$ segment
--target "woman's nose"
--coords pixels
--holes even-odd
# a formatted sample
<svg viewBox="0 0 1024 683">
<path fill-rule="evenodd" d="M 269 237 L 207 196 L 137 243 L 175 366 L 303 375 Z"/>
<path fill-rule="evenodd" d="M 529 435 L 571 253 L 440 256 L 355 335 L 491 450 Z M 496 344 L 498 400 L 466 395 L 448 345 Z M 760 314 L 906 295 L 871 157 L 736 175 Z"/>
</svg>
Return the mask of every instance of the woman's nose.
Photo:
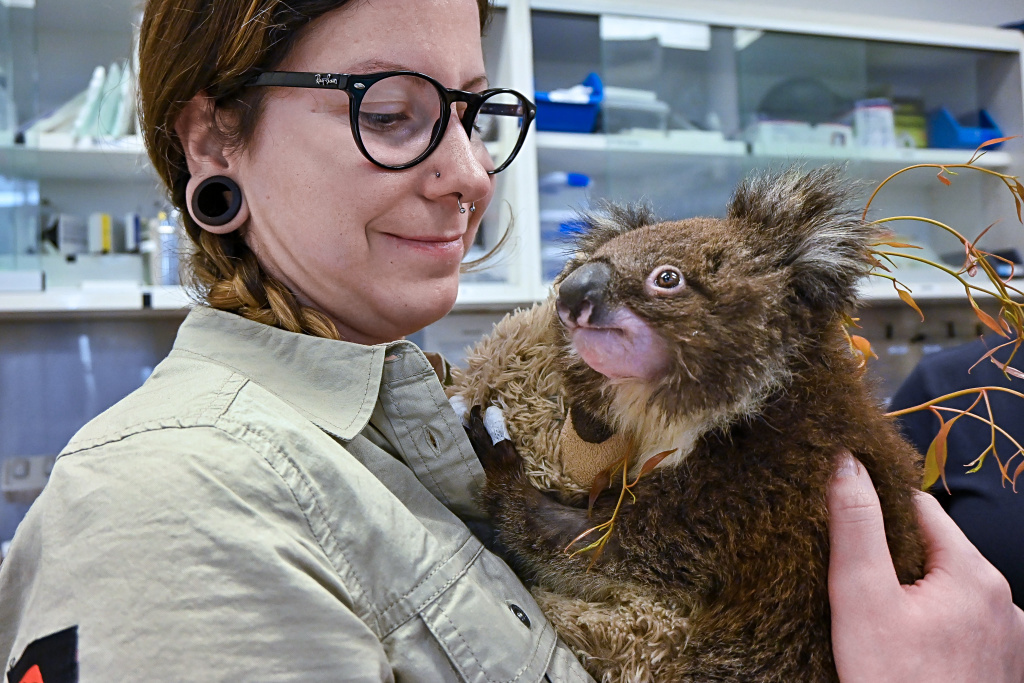
<svg viewBox="0 0 1024 683">
<path fill-rule="evenodd" d="M 454 109 L 438 146 L 430 157 L 440 172 L 445 173 L 465 189 L 455 189 L 468 201 L 476 201 L 487 195 L 491 189 L 491 179 L 488 173 L 490 158 L 482 141 L 472 141 L 465 129 L 457 104 L 453 104 Z"/>
</svg>

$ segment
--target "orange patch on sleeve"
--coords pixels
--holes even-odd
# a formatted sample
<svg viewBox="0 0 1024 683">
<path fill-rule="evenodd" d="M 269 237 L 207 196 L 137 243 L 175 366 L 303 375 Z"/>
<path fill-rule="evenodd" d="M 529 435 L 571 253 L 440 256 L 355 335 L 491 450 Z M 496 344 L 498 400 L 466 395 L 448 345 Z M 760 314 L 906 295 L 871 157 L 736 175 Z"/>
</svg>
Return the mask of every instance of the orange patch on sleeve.
<svg viewBox="0 0 1024 683">
<path fill-rule="evenodd" d="M 18 683 L 45 683 L 38 665 L 33 665 L 25 674 Z"/>
</svg>

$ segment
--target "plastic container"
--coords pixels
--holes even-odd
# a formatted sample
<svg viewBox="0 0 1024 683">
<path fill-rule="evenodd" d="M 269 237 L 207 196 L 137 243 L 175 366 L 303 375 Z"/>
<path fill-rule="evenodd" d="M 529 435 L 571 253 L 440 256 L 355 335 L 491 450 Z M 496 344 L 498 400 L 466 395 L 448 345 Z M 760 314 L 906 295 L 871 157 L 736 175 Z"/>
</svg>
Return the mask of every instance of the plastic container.
<svg viewBox="0 0 1024 683">
<path fill-rule="evenodd" d="M 553 280 L 562 270 L 574 250 L 574 237 L 582 230 L 583 225 L 579 217 L 579 211 L 588 208 L 588 195 L 587 190 L 591 182 L 589 177 L 583 174 L 563 172 L 554 172 L 542 176 L 539 181 L 542 276 L 546 282 Z"/>
<path fill-rule="evenodd" d="M 539 131 L 590 133 L 594 131 L 601 104 L 604 98 L 603 85 L 598 74 L 593 72 L 587 76 L 582 85 L 591 89 L 589 95 L 585 97 L 585 101 L 566 101 L 557 91 L 535 92 L 537 105 L 536 124 Z"/>
<path fill-rule="evenodd" d="M 949 110 L 943 107 L 934 113 L 929 120 L 928 138 L 930 146 L 934 148 L 967 149 L 975 149 L 984 142 L 996 138 L 1003 137 L 1003 133 L 986 110 L 980 110 L 976 116 L 969 117 L 972 123 L 977 122 L 977 125 L 966 125 L 952 116 Z M 987 148 L 998 149 L 1003 143 L 998 143 Z"/>
<path fill-rule="evenodd" d="M 604 133 L 618 133 L 625 130 L 640 129 L 666 131 L 671 110 L 670 105 L 657 99 L 656 92 L 627 88 L 607 87 L 601 107 Z"/>
</svg>

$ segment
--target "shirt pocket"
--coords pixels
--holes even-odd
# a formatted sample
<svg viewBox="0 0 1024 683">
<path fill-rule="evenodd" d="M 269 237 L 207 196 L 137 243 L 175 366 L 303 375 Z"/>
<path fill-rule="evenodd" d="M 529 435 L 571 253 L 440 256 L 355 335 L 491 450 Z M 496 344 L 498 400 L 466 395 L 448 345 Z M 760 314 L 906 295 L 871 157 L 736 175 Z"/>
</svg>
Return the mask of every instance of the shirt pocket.
<svg viewBox="0 0 1024 683">
<path fill-rule="evenodd" d="M 467 571 L 434 600 L 421 609 L 418 616 L 436 640 L 461 678 L 470 683 L 501 683 L 515 681 L 542 681 L 556 644 L 556 635 L 527 590 L 522 586 L 503 562 L 485 551 L 476 558 Z"/>
</svg>

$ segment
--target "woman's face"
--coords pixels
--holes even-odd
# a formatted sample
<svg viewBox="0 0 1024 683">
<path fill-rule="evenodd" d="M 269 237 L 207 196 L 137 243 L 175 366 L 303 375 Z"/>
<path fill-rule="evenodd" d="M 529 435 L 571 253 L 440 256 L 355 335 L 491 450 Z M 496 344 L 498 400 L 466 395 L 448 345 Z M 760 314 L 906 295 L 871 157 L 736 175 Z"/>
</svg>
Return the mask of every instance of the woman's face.
<svg viewBox="0 0 1024 683">
<path fill-rule="evenodd" d="M 376 167 L 359 152 L 350 129 L 347 97 L 344 92 L 297 88 L 269 88 L 264 112 L 250 146 L 231 161 L 251 214 L 245 237 L 266 269 L 289 286 L 301 302 L 329 315 L 347 341 L 369 344 L 395 340 L 442 318 L 456 300 L 460 262 L 472 243 L 482 215 L 493 195 L 494 179 L 478 161 L 455 114 L 437 149 L 419 165 L 399 172 Z M 410 70 L 425 73 L 449 88 L 477 91 L 487 88 L 476 0 L 357 0 L 316 20 L 278 70 L 362 74 L 392 70 Z M 459 213 L 459 199 L 467 207 L 475 201 L 476 212 Z"/>
</svg>

